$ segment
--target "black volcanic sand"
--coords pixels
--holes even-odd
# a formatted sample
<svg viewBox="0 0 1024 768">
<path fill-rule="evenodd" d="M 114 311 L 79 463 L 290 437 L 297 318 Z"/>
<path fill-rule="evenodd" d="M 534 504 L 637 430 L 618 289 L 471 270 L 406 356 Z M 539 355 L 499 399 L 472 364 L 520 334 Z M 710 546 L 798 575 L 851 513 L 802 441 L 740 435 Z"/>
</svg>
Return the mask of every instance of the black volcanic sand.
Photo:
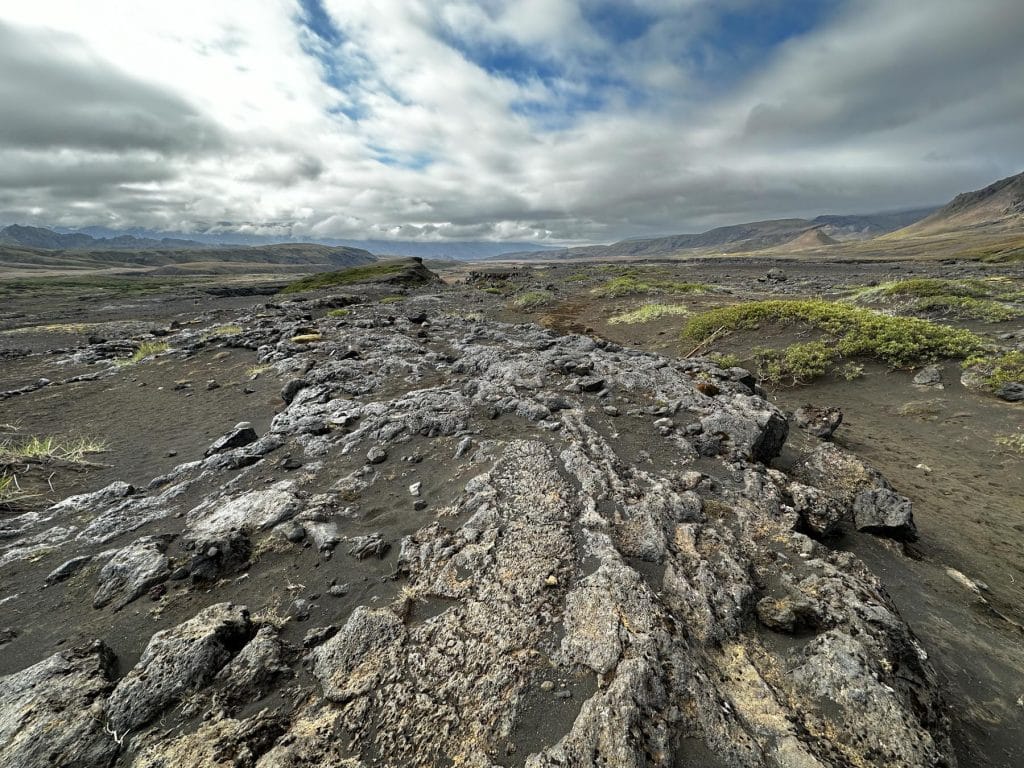
<svg viewBox="0 0 1024 768">
<path fill-rule="evenodd" d="M 948 363 L 942 391 L 913 386 L 910 374 L 868 365 L 864 378 L 850 382 L 830 378 L 805 388 L 773 390 L 771 398 L 790 411 L 807 402 L 841 407 L 846 415 L 835 442 L 865 458 L 913 501 L 921 540 L 906 549 L 865 536 L 840 536 L 835 546 L 851 548 L 875 570 L 928 651 L 946 685 L 961 765 L 1024 766 L 1024 561 L 1024 459 L 996 445 L 994 436 L 1014 431 L 1024 420 L 1024 405 L 1012 405 L 968 391 L 959 384 L 957 364 Z M 250 421 L 261 435 L 281 405 L 281 381 L 272 371 L 254 372 L 255 352 L 243 349 L 206 349 L 188 359 L 159 358 L 124 367 L 97 380 L 49 387 L 0 401 L 0 424 L 16 428 L 0 435 L 90 437 L 107 446 L 84 467 L 38 466 L 25 473 L 24 484 L 36 506 L 121 480 L 142 486 L 181 462 L 200 458 L 209 444 L 239 421 Z M 723 293 L 596 299 L 589 290 L 617 273 L 601 267 L 569 264 L 523 270 L 514 277 L 441 289 L 446 311 L 481 314 L 507 321 L 539 321 L 565 331 L 586 332 L 632 346 L 685 356 L 693 347 L 677 337 L 683 318 L 671 317 L 643 325 L 608 325 L 607 317 L 652 301 L 700 308 L 747 298 L 829 296 L 844 288 L 915 276 L 962 277 L 999 274 L 1024 279 L 1024 266 L 985 267 L 968 263 L 806 263 L 732 258 L 641 267 L 657 277 L 713 284 Z M 268 299 L 256 295 L 215 297 L 195 286 L 139 294 L 104 291 L 7 294 L 0 315 L 0 350 L 28 350 L 31 355 L 0 357 L 0 390 L 22 386 L 43 377 L 55 380 L 108 368 L 109 364 L 58 366 L 56 362 L 94 336 L 123 339 L 171 322 L 189 323 L 202 313 L 201 328 L 228 322 L 235 312 Z M 108 637 L 123 671 L 135 662 L 152 633 L 190 618 L 202 602 L 174 584 L 158 604 L 143 597 L 114 615 L 91 609 L 91 585 L 81 573 L 60 590 L 24 583 L 17 564 L 3 574 L 16 598 L 0 605 L 0 627 L 16 626 L 21 634 L 0 652 L 0 674 L 10 673 L 88 637 Z M 343 623 L 354 606 L 392 599 L 398 586 L 381 578 L 393 570 L 397 551 L 359 562 L 347 554 L 344 541 L 326 562 L 313 550 L 263 551 L 235 590 L 234 600 L 284 616 L 296 594 L 316 593 L 309 622 L 287 624 L 284 638 L 298 644 L 308 627 Z M 446 461 L 455 449 L 443 439 L 422 447 L 409 443 L 404 461 L 388 462 L 394 483 L 375 485 L 374 512 L 341 532 L 346 538 L 379 530 L 392 541 L 419 528 L 464 484 Z M 553 303 L 528 314 L 510 305 L 515 294 L 539 288 L 553 292 Z M 763 333 L 724 340 L 717 349 L 741 355 L 766 342 Z M 431 509 L 414 511 L 407 487 L 422 480 Z M 794 430 L 780 462 L 792 461 L 810 439 Z M 987 586 L 980 598 L 948 574 L 950 567 Z M 182 515 L 203 499 L 201 484 L 175 502 Z M 338 478 L 362 463 L 362 457 L 331 457 Z M 22 568 L 35 574 L 68 558 L 62 552 L 40 555 L 48 562 Z M 992 334 L 1024 330 L 1022 320 L 979 328 Z M 275 458 L 265 470 L 267 484 L 287 476 Z M 788 273 L 785 282 L 765 282 L 767 269 L 779 266 Z M 417 605 L 410 620 L 422 619 L 445 606 Z M 445 279 L 459 284 L 476 265 L 453 270 Z M 109 544 L 112 549 L 149 531 L 145 527 Z M 349 585 L 345 596 L 328 595 L 331 583 Z M 71 618 L 68 623 L 47 623 L 48 614 Z M 549 713 L 537 710 L 539 728 Z M 559 685 L 590 685 L 579 681 L 559 681 Z"/>
</svg>

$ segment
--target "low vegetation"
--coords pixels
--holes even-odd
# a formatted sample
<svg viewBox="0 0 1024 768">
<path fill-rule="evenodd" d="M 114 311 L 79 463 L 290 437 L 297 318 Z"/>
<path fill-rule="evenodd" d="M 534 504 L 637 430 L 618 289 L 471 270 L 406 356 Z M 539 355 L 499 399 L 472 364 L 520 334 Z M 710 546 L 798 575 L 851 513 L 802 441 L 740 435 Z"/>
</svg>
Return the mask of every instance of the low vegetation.
<svg viewBox="0 0 1024 768">
<path fill-rule="evenodd" d="M 318 273 L 292 283 L 281 290 L 280 294 L 289 294 L 331 287 L 347 285 L 399 275 L 409 269 L 409 263 L 405 261 L 392 261 L 358 266 L 338 271 Z"/>
<path fill-rule="evenodd" d="M 1008 350 L 992 354 L 975 354 L 965 361 L 965 368 L 972 368 L 979 375 L 982 382 L 985 387 L 994 391 L 1008 384 L 1015 383 L 1024 383 L 1024 350 Z"/>
<path fill-rule="evenodd" d="M 239 324 L 224 324 L 210 329 L 204 334 L 204 338 L 209 339 L 220 337 L 237 335 L 241 333 L 243 329 Z"/>
<path fill-rule="evenodd" d="M 391 304 L 400 303 L 404 301 L 406 297 L 399 295 L 389 295 L 383 297 L 379 299 L 379 304 Z"/>
<path fill-rule="evenodd" d="M 946 358 L 965 358 L 982 350 L 983 340 L 972 332 L 916 318 L 886 315 L 869 309 L 819 300 L 768 300 L 736 304 L 707 311 L 693 317 L 685 325 L 682 333 L 685 339 L 705 343 L 735 331 L 756 330 L 768 323 L 813 329 L 821 334 L 821 339 L 795 345 L 783 350 L 759 350 L 757 361 L 767 381 L 803 383 L 838 367 L 842 360 L 869 359 L 878 360 L 896 368 L 905 368 Z"/>
<path fill-rule="evenodd" d="M 165 352 L 169 350 L 169 346 L 166 342 L 143 341 L 131 356 L 116 361 L 118 365 L 123 366 L 132 365 Z"/>
<path fill-rule="evenodd" d="M 969 279 L 955 280 L 935 278 L 912 278 L 857 290 L 849 299 L 862 304 L 878 304 L 892 301 L 902 310 L 917 314 L 938 315 L 960 319 L 999 322 L 1011 320 L 1024 314 L 1024 309 L 1013 304 L 1021 299 L 1021 293 L 1012 282 L 1004 279 Z"/>
<path fill-rule="evenodd" d="M 547 291 L 539 290 L 527 292 L 516 297 L 512 302 L 513 306 L 517 309 L 528 311 L 534 310 L 548 305 L 554 298 L 553 294 Z"/>
<path fill-rule="evenodd" d="M 609 280 L 592 290 L 593 295 L 604 298 L 617 298 L 625 296 L 655 293 L 679 294 L 696 293 L 702 293 L 708 290 L 708 285 L 669 280 L 643 280 L 633 275 L 624 275 Z"/>
<path fill-rule="evenodd" d="M 325 316 L 334 318 L 343 317 L 347 316 L 351 314 L 351 310 L 346 308 L 337 308 L 329 310 Z"/>
<path fill-rule="evenodd" d="M 610 317 L 608 323 L 612 325 L 622 324 L 629 325 L 648 323 L 667 316 L 684 316 L 689 314 L 689 310 L 684 305 L 673 305 L 650 303 L 642 306 L 635 310 Z"/>
</svg>

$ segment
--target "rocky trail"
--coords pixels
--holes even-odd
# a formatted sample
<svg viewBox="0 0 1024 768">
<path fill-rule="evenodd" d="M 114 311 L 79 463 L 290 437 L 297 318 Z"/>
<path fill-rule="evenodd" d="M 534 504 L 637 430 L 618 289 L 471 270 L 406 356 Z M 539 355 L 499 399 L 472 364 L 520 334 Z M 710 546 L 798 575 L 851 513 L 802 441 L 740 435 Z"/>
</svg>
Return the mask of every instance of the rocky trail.
<svg viewBox="0 0 1024 768">
<path fill-rule="evenodd" d="M 251 350 L 281 378 L 283 406 L 264 431 L 245 423 L 142 488 L 120 482 L 49 505 L 0 515 L 0 764 L 24 766 L 531 766 L 954 766 L 948 713 L 925 647 L 904 622 L 878 580 L 854 555 L 830 547 L 831 530 L 849 524 L 866 537 L 914 538 L 912 507 L 880 474 L 837 446 L 822 441 L 784 473 L 768 466 L 787 440 L 788 422 L 745 371 L 623 348 L 606 341 L 452 314 L 438 295 L 422 295 L 396 307 L 343 296 L 262 304 L 231 319 L 242 331 L 223 339 L 195 327 L 169 329 L 167 358 L 189 358 L 225 346 Z M 347 315 L 325 316 L 328 306 L 347 306 Z M 92 344 L 93 357 L 115 354 Z"/>
</svg>

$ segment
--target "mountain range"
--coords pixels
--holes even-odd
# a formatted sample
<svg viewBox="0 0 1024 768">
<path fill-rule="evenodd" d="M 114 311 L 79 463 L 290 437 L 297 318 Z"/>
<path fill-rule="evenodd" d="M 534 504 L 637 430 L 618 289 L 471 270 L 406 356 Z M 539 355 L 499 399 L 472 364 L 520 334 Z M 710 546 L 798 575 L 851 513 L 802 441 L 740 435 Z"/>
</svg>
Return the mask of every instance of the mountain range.
<svg viewBox="0 0 1024 768">
<path fill-rule="evenodd" d="M 857 244 L 904 242 L 959 233 L 996 237 L 1024 230 L 1024 173 L 998 181 L 980 190 L 960 194 L 944 207 L 860 215 L 823 215 L 812 219 L 792 218 L 761 221 L 714 228 L 706 232 L 628 239 L 610 244 L 551 249 L 523 243 L 468 242 L 328 241 L 321 243 L 276 242 L 262 243 L 263 236 L 237 235 L 196 235 L 197 240 L 166 236 L 150 237 L 143 229 L 120 234 L 97 227 L 70 232 L 15 224 L 0 229 L 0 265 L 28 268 L 84 268 L 90 264 L 104 268 L 123 266 L 170 268 L 191 264 L 264 264 L 334 268 L 368 263 L 379 256 L 412 256 L 466 260 L 645 259 L 682 255 L 769 252 L 827 251 Z M 244 242 L 203 242 L 209 238 L 236 239 Z"/>
</svg>

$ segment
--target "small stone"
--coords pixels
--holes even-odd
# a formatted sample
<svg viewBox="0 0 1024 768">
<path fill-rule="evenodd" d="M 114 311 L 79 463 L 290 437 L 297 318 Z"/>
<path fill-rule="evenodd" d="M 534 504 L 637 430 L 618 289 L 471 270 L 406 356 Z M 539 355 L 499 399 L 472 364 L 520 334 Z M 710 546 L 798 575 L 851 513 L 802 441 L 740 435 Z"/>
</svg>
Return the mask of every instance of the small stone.
<svg viewBox="0 0 1024 768">
<path fill-rule="evenodd" d="M 920 386 L 941 386 L 942 374 L 941 368 L 937 365 L 928 365 L 921 369 L 913 378 L 913 383 Z"/>
<path fill-rule="evenodd" d="M 606 415 L 610 416 L 615 417 L 620 415 L 620 410 L 615 406 L 611 405 L 607 405 L 603 407 L 603 411 Z"/>
<path fill-rule="evenodd" d="M 383 463 L 387 459 L 388 455 L 387 451 L 382 446 L 375 446 L 370 448 L 366 456 L 367 462 L 374 465 Z"/>
<path fill-rule="evenodd" d="M 215 390 L 221 387 L 221 386 L 216 380 L 212 379 L 207 381 L 206 386 L 206 390 L 210 391 Z"/>
<path fill-rule="evenodd" d="M 417 499 L 414 503 L 413 508 L 417 511 L 421 511 L 427 508 L 428 505 L 426 501 L 422 499 Z"/>
<path fill-rule="evenodd" d="M 419 496 L 421 492 L 422 485 L 422 481 L 417 481 L 409 486 L 409 491 L 412 496 Z"/>
<path fill-rule="evenodd" d="M 330 586 L 327 591 L 330 596 L 338 598 L 346 596 L 349 591 L 349 584 L 336 584 Z"/>
<path fill-rule="evenodd" d="M 540 686 L 541 690 L 548 692 L 554 690 L 555 684 L 551 680 L 546 680 L 541 682 Z"/>
<path fill-rule="evenodd" d="M 807 404 L 798 409 L 794 414 L 794 420 L 799 428 L 819 438 L 826 440 L 830 439 L 843 421 L 843 414 L 840 408 L 834 407 L 819 407 Z"/>
<path fill-rule="evenodd" d="M 557 691 L 553 694 L 556 699 L 567 700 L 571 698 L 571 692 L 567 689 Z"/>
<path fill-rule="evenodd" d="M 556 587 L 560 584 L 556 576 L 552 574 L 548 576 L 545 580 L 545 585 L 549 587 Z"/>
<path fill-rule="evenodd" d="M 1007 402 L 1024 402 L 1024 384 L 1016 382 L 1010 382 L 1001 387 L 995 393 L 996 397 Z"/>
<path fill-rule="evenodd" d="M 579 380 L 578 384 L 582 392 L 597 392 L 603 389 L 606 381 L 601 377 L 591 376 Z"/>
</svg>

